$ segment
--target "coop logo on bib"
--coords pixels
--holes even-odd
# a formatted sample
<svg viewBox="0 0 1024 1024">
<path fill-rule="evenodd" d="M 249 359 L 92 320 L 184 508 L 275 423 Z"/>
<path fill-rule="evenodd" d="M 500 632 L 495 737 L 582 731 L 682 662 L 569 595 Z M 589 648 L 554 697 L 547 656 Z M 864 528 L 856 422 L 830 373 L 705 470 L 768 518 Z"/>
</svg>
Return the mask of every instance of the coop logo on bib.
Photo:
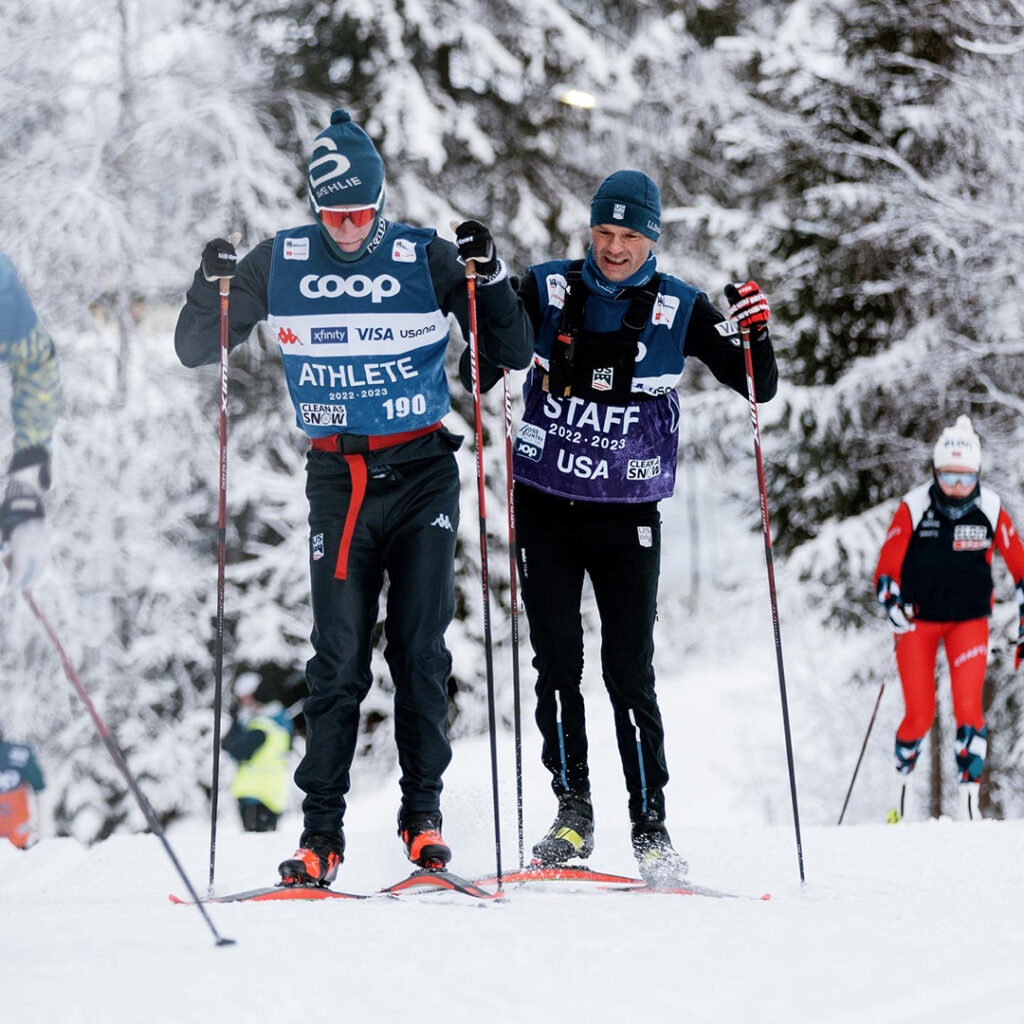
<svg viewBox="0 0 1024 1024">
<path fill-rule="evenodd" d="M 401 290 L 401 285 L 395 277 L 385 274 L 372 279 L 365 275 L 352 275 L 348 277 L 337 275 L 313 275 L 305 275 L 300 281 L 299 288 L 302 295 L 309 299 L 334 298 L 346 295 L 352 298 L 370 298 L 373 303 L 379 303 L 398 294 Z"/>
<path fill-rule="evenodd" d="M 533 424 L 527 423 L 522 423 L 517 434 L 514 453 L 535 462 L 539 462 L 542 456 L 547 434 L 544 429 Z"/>
</svg>

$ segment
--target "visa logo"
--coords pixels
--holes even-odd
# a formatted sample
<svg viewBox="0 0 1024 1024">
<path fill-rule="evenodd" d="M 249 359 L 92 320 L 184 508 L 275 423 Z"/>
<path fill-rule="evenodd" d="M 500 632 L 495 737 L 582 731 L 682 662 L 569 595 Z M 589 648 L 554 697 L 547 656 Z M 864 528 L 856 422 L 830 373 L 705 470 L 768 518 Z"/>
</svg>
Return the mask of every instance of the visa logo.
<svg viewBox="0 0 1024 1024">
<path fill-rule="evenodd" d="M 345 344 L 348 340 L 346 327 L 312 327 L 310 336 L 312 344 Z"/>
<path fill-rule="evenodd" d="M 360 341 L 389 341 L 394 339 L 393 329 L 388 327 L 378 327 L 356 328 L 356 332 Z"/>
</svg>

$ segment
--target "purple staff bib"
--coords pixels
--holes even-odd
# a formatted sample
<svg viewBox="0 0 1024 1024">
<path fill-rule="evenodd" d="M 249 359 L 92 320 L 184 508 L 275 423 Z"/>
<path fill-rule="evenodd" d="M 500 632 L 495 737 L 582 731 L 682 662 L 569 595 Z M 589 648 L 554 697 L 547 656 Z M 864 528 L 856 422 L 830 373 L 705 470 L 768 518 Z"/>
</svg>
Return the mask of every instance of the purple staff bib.
<svg viewBox="0 0 1024 1024">
<path fill-rule="evenodd" d="M 516 480 L 548 493 L 566 498 L 597 502 L 638 503 L 665 499 L 673 494 L 678 442 L 679 408 L 675 392 L 623 406 L 604 405 L 577 398 L 556 398 L 542 389 L 543 371 L 535 365 L 528 374 L 524 390 L 525 408 L 514 446 L 513 469 Z"/>
</svg>

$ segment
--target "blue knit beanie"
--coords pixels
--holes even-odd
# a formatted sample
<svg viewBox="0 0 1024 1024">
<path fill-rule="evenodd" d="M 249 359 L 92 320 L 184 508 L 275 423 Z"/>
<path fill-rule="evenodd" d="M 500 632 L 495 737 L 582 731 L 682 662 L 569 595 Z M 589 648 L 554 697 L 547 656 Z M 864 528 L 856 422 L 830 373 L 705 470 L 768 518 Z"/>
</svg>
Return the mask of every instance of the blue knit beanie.
<svg viewBox="0 0 1024 1024">
<path fill-rule="evenodd" d="M 634 170 L 619 170 L 607 177 L 598 187 L 591 204 L 590 227 L 605 224 L 623 226 L 634 230 L 655 241 L 659 240 L 661 208 L 659 188 L 652 179 L 642 172 Z"/>
<path fill-rule="evenodd" d="M 373 143 L 367 134 L 354 123 L 346 110 L 338 109 L 332 113 L 329 127 L 316 137 L 308 166 L 307 179 L 310 199 L 315 211 L 318 207 L 367 206 L 377 203 L 384 185 L 384 165 Z"/>
</svg>

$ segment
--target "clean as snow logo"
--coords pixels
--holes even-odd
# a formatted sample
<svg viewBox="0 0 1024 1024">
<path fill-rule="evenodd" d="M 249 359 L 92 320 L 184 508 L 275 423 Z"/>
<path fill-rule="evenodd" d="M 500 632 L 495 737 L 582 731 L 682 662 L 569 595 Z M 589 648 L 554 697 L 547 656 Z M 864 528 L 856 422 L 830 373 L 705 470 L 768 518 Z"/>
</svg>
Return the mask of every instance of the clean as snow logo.
<svg viewBox="0 0 1024 1024">
<path fill-rule="evenodd" d="M 299 411 L 302 423 L 312 426 L 335 427 L 342 427 L 347 425 L 347 408 L 343 405 L 339 405 L 316 403 L 299 403 Z"/>
<path fill-rule="evenodd" d="M 661 475 L 661 456 L 647 459 L 630 459 L 627 463 L 626 480 L 649 480 Z"/>
<path fill-rule="evenodd" d="M 369 297 L 374 304 L 379 304 L 385 299 L 397 295 L 401 290 L 401 285 L 395 277 L 385 274 L 372 279 L 365 275 L 354 275 L 347 277 L 336 275 L 306 275 L 300 281 L 299 288 L 302 295 L 311 299 L 334 298 L 346 295 L 352 298 L 364 298 Z"/>
<path fill-rule="evenodd" d="M 454 531 L 451 521 L 448 515 L 441 512 L 430 525 L 439 527 L 453 533 Z"/>
</svg>

